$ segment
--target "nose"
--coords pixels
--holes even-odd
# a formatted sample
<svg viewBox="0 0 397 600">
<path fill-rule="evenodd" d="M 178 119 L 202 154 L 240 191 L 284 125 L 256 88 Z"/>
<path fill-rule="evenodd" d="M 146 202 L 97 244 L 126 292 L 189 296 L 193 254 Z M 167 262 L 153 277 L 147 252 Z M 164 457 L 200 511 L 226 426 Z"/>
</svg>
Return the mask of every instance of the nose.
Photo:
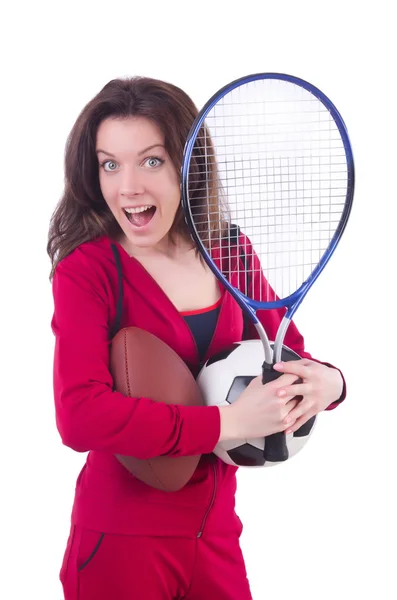
<svg viewBox="0 0 397 600">
<path fill-rule="evenodd" d="M 135 168 L 129 168 L 124 170 L 121 183 L 120 194 L 123 196 L 134 196 L 138 195 L 143 194 L 145 188 L 144 185 L 144 175 L 139 169 Z"/>
</svg>

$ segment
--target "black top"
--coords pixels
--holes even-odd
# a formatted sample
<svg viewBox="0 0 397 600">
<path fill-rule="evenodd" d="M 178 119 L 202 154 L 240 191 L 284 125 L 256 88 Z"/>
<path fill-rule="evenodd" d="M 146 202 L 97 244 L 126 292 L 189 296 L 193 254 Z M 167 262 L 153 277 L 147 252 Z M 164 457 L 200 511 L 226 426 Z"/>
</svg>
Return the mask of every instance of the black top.
<svg viewBox="0 0 397 600">
<path fill-rule="evenodd" d="M 199 311 L 194 311 L 185 313 L 181 313 L 184 319 L 191 331 L 196 342 L 201 362 L 210 344 L 215 331 L 216 326 L 220 309 L 220 300 L 214 307 L 210 307 Z"/>
</svg>

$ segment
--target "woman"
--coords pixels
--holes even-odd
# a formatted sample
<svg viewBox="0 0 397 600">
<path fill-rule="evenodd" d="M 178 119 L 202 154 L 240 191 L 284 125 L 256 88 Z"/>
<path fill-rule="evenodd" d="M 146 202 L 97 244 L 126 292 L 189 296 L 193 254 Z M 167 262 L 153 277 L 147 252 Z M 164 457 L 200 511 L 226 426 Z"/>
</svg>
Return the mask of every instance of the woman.
<svg viewBox="0 0 397 600">
<path fill-rule="evenodd" d="M 68 139 L 65 162 L 65 191 L 51 221 L 48 246 L 53 268 L 51 273 L 55 306 L 52 327 L 55 334 L 54 385 L 57 426 L 64 444 L 79 452 L 90 452 L 77 481 L 70 534 L 60 575 L 66 600 L 128 600 L 136 599 L 248 600 L 251 596 L 239 542 L 242 526 L 235 512 L 236 469 L 218 460 L 212 453 L 219 440 L 254 438 L 285 430 L 295 431 L 318 411 L 333 408 L 344 396 L 344 381 L 338 369 L 312 360 L 294 323 L 289 328 L 285 343 L 304 358 L 279 367 L 286 372 L 277 380 L 264 386 L 257 377 L 230 408 L 173 406 L 124 396 L 113 390 L 109 366 L 109 342 L 116 313 L 117 275 L 111 244 L 119 250 L 124 279 L 124 310 L 120 327 L 136 326 L 151 332 L 172 347 L 196 374 L 202 361 L 243 336 L 242 312 L 231 296 L 223 291 L 194 249 L 180 207 L 179 175 L 185 141 L 197 111 L 189 97 L 175 86 L 145 77 L 111 81 L 90 101 L 79 116 Z M 115 457 L 116 453 L 143 459 L 161 455 L 203 455 L 190 483 L 178 492 L 168 493 L 153 489 L 131 476 Z M 264 311 L 261 318 L 270 338 L 277 329 L 282 311 Z M 202 314 L 199 332 L 192 323 L 191 312 Z M 304 396 L 300 403 L 293 397 L 297 394 Z M 155 434 L 147 435 L 149 425 Z"/>
</svg>

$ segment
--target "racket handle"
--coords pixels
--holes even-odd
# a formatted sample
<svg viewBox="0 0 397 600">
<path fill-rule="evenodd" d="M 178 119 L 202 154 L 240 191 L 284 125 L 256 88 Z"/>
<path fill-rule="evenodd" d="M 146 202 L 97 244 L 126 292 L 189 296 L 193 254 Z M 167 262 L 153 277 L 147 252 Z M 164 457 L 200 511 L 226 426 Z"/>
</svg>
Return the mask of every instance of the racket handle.
<svg viewBox="0 0 397 600">
<path fill-rule="evenodd" d="M 284 432 L 280 432 L 265 437 L 264 452 L 264 457 L 265 461 L 278 462 L 286 461 L 289 457 L 289 453 L 286 441 L 286 436 Z M 265 362 L 264 361 L 262 368 L 262 383 L 265 384 L 278 378 L 282 375 L 282 373 L 275 371 L 272 366 Z"/>
<path fill-rule="evenodd" d="M 294 432 L 294 437 L 296 438 L 305 437 L 309 435 L 313 427 L 316 420 L 316 416 L 314 416 L 301 426 L 298 430 Z"/>
<path fill-rule="evenodd" d="M 275 462 L 279 462 L 286 461 L 289 457 L 289 453 L 286 441 L 286 436 L 284 432 L 279 432 L 265 437 L 264 457 L 265 461 Z"/>
</svg>

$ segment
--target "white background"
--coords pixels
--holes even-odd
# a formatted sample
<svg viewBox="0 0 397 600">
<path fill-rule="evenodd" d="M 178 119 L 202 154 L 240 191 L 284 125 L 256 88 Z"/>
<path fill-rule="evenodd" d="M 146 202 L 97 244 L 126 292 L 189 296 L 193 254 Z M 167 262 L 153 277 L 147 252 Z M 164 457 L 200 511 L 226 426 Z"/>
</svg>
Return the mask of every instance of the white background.
<svg viewBox="0 0 397 600">
<path fill-rule="evenodd" d="M 354 149 L 357 177 L 354 207 L 348 227 L 335 255 L 295 317 L 311 354 L 342 367 L 348 383 L 348 399 L 337 411 L 322 416 L 307 448 L 288 464 L 259 471 L 240 471 L 237 507 L 245 525 L 242 541 L 254 599 L 310 600 L 395 598 L 396 492 L 395 474 L 396 380 L 394 297 L 396 244 L 396 109 L 395 60 L 397 56 L 392 2 L 321 1 L 245 2 L 138 2 L 130 1 L 45 3 L 41 1 L 9 4 L 2 12 L 2 79 L 0 135 L 2 357 L 1 364 L 1 427 L 0 597 L 5 600 L 62 600 L 58 574 L 67 536 L 75 480 L 85 458 L 62 446 L 55 425 L 52 393 L 53 336 L 50 327 L 52 300 L 46 242 L 49 218 L 63 189 L 63 149 L 69 132 L 82 107 L 113 77 L 138 74 L 151 76 L 174 82 L 190 94 L 199 107 L 220 87 L 239 76 L 261 71 L 285 72 L 304 78 L 323 90 L 335 102 L 347 125 Z"/>
</svg>

